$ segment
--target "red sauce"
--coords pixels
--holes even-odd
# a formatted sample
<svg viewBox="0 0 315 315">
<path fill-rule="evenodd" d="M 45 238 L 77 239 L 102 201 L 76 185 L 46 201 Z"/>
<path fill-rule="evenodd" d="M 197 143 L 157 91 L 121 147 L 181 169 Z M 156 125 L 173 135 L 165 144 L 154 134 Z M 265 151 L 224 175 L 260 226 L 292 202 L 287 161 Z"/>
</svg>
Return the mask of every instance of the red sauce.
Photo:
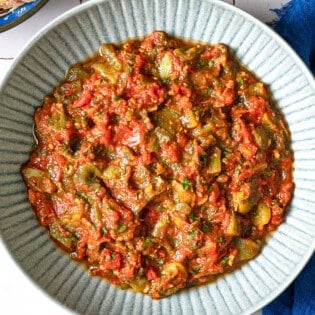
<svg viewBox="0 0 315 315">
<path fill-rule="evenodd" d="M 34 115 L 37 143 L 29 159 L 22 167 L 22 173 L 28 189 L 29 199 L 41 225 L 46 226 L 54 240 L 75 259 L 87 263 L 91 275 L 99 275 L 122 287 L 149 294 L 154 298 L 162 298 L 188 286 L 194 286 L 211 281 L 218 275 L 236 268 L 241 262 L 252 258 L 258 254 L 266 234 L 274 230 L 282 222 L 293 191 L 292 167 L 293 159 L 289 144 L 289 133 L 282 116 L 274 109 L 267 87 L 233 57 L 224 44 L 211 45 L 188 43 L 159 32 L 154 32 L 141 40 L 131 40 L 118 45 L 103 44 L 96 56 L 84 62 L 72 65 L 63 81 L 36 111 Z"/>
</svg>

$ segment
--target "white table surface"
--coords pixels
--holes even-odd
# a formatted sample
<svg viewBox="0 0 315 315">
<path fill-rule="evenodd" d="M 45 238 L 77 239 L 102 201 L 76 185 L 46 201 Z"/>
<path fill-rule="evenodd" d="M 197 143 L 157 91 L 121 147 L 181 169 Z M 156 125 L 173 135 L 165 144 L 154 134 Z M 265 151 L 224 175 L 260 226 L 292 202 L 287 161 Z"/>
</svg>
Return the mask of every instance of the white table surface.
<svg viewBox="0 0 315 315">
<path fill-rule="evenodd" d="M 60 305 L 44 293 L 41 289 L 34 285 L 31 281 L 16 264 L 1 241 L 0 238 L 0 314 L 7 315 L 23 314 L 24 315 L 37 315 L 41 314 L 50 315 L 68 315 L 74 313 Z M 87 1 L 71 0 L 50 0 L 42 9 L 30 18 L 21 24 L 7 31 L 0 33 L 0 84 L 15 58 L 31 38 L 42 28 L 49 22 L 59 15 L 66 11 Z M 278 17 L 269 9 L 280 8 L 290 0 L 223 0 L 244 10 L 264 22 L 270 22 Z M 253 315 L 261 315 L 260 310 Z"/>
</svg>

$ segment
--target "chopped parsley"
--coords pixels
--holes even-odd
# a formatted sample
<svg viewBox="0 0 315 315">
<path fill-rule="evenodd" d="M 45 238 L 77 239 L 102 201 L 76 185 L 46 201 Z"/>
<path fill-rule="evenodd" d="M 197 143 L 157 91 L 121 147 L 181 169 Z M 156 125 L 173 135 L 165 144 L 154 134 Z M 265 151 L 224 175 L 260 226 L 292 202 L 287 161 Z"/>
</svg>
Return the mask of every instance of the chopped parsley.
<svg viewBox="0 0 315 315">
<path fill-rule="evenodd" d="M 185 177 L 182 183 L 182 186 L 184 190 L 189 190 L 191 188 L 191 184 L 190 180 L 186 177 L 186 179 Z"/>
<path fill-rule="evenodd" d="M 224 256 L 223 258 L 222 256 L 221 263 L 222 265 L 226 265 L 228 263 L 229 259 L 229 257 L 228 256 Z"/>
<path fill-rule="evenodd" d="M 204 232 L 208 232 L 212 230 L 212 226 L 210 224 L 202 223 L 201 226 L 201 230 Z"/>
<path fill-rule="evenodd" d="M 124 224 L 120 224 L 117 229 L 118 232 L 121 233 L 127 230 L 127 226 Z"/>
</svg>

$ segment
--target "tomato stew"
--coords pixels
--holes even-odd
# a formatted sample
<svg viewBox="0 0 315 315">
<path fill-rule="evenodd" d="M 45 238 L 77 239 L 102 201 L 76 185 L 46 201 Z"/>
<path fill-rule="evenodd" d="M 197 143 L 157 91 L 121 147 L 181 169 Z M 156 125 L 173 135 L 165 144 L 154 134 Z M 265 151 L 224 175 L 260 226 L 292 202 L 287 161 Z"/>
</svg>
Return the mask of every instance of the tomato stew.
<svg viewBox="0 0 315 315">
<path fill-rule="evenodd" d="M 48 228 L 51 238 L 74 259 L 86 263 L 91 274 L 103 277 L 124 289 L 129 288 L 147 294 L 156 299 L 168 296 L 183 288 L 207 283 L 222 273 L 233 270 L 243 262 L 256 256 L 262 247 L 265 236 L 282 222 L 294 188 L 292 176 L 293 156 L 290 148 L 289 133 L 283 118 L 273 106 L 268 88 L 234 58 L 227 46 L 220 44 L 213 45 L 187 42 L 157 31 L 142 39 L 133 39 L 119 45 L 101 44 L 98 54 L 88 60 L 74 65 L 69 69 L 63 81 L 34 113 L 36 144 L 29 159 L 22 167 L 22 174 L 28 188 L 29 199 L 41 225 Z"/>
</svg>

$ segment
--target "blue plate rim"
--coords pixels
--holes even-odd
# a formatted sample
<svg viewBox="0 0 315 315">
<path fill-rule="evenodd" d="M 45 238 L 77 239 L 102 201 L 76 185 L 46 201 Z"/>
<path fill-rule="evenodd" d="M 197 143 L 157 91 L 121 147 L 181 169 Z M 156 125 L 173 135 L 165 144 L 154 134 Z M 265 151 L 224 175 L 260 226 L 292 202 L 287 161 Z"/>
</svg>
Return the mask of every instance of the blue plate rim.
<svg viewBox="0 0 315 315">
<path fill-rule="evenodd" d="M 34 14 L 45 5 L 48 1 L 49 0 L 35 0 L 35 1 L 28 3 L 23 4 L 25 5 L 20 6 L 12 11 L 7 13 L 7 14 L 0 17 L 0 33 L 8 30 L 18 25 L 30 17 Z"/>
</svg>

